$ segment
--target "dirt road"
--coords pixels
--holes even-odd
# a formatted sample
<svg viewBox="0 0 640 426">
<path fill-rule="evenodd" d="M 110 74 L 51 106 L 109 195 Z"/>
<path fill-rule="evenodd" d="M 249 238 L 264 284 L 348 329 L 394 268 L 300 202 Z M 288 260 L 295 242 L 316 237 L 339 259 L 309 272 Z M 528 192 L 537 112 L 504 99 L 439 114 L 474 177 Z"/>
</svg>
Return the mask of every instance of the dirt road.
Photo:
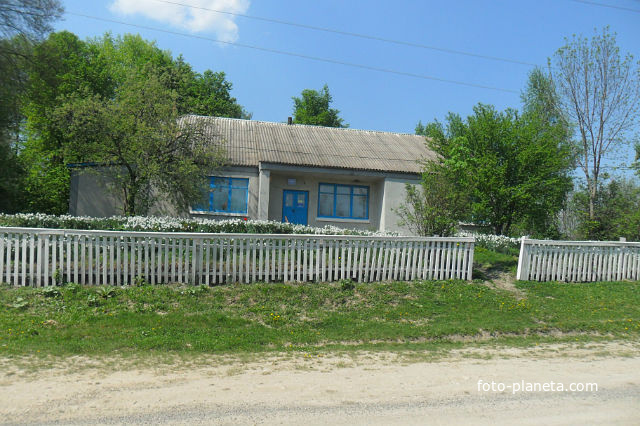
<svg viewBox="0 0 640 426">
<path fill-rule="evenodd" d="M 322 357 L 297 354 L 241 361 L 225 358 L 198 359 L 195 363 L 179 363 L 170 367 L 115 359 L 98 361 L 79 358 L 45 368 L 17 367 L 15 360 L 0 360 L 0 423 L 15 424 L 347 424 L 432 424 L 436 425 L 477 424 L 579 424 L 640 425 L 640 352 L 637 344 L 607 343 L 580 349 L 564 345 L 529 350 L 517 349 L 476 349 L 454 352 L 437 361 L 426 361 L 423 355 L 408 356 L 380 353 Z M 553 386 L 556 391 L 514 392 L 514 383 Z M 597 383 L 597 391 L 557 391 L 560 383 L 566 387 L 572 384 Z M 503 391 L 483 391 L 480 382 L 489 384 L 511 386 Z"/>
</svg>

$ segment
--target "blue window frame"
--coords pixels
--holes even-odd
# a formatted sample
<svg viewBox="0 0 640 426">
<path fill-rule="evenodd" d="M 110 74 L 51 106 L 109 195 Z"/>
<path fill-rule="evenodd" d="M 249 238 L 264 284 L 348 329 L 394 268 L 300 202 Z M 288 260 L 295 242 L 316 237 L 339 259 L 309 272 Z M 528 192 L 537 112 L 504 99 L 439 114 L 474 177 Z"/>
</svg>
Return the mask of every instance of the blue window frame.
<svg viewBox="0 0 640 426">
<path fill-rule="evenodd" d="M 208 196 L 201 205 L 194 207 L 194 210 L 224 213 L 232 213 L 247 214 L 248 190 L 249 178 L 210 177 Z"/>
<path fill-rule="evenodd" d="M 365 220 L 369 218 L 369 187 L 365 186 L 336 184 L 319 183 L 318 206 L 318 217 L 329 218 L 358 219 Z"/>
</svg>

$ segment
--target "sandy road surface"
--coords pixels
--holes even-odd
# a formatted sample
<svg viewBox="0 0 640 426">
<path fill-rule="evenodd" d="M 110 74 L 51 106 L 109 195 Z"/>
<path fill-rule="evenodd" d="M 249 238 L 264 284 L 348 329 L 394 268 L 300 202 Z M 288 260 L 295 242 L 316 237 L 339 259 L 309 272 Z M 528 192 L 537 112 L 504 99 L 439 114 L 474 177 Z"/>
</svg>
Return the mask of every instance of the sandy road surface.
<svg viewBox="0 0 640 426">
<path fill-rule="evenodd" d="M 475 349 L 455 352 L 440 360 L 427 362 L 390 354 L 364 354 L 327 357 L 273 356 L 261 361 L 239 362 L 218 358 L 195 364 L 158 368 L 133 363 L 120 369 L 101 363 L 91 367 L 77 368 L 93 360 L 76 359 L 65 364 L 77 367 L 54 366 L 36 370 L 14 367 L 15 361 L 0 360 L 0 423 L 13 424 L 353 424 L 447 424 L 579 424 L 640 425 L 640 352 L 637 344 L 606 343 L 583 349 L 558 346 L 535 350 L 510 349 L 498 350 Z M 515 382 L 550 383 L 597 383 L 599 390 L 588 392 L 483 392 L 478 390 L 478 380 L 509 385 Z"/>
</svg>

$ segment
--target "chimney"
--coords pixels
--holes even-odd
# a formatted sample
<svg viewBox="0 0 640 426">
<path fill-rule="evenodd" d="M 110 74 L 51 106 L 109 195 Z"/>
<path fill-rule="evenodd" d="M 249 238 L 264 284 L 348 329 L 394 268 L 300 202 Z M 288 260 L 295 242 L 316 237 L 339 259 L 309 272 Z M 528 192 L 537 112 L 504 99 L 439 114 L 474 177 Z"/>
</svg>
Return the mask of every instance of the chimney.
<svg viewBox="0 0 640 426">
<path fill-rule="evenodd" d="M 288 117 L 287 123 L 288 125 L 292 125 L 293 124 L 292 119 L 292 117 Z"/>
</svg>

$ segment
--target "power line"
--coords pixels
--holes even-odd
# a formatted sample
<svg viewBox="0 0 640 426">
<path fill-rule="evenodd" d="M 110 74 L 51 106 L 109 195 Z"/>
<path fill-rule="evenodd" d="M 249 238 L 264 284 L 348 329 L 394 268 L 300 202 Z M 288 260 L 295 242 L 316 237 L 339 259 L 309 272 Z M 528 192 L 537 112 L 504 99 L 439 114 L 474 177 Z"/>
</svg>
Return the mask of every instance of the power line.
<svg viewBox="0 0 640 426">
<path fill-rule="evenodd" d="M 157 2 L 207 11 L 215 13 L 222 14 L 254 20 L 310 30 L 337 34 L 350 37 L 379 41 L 399 45 L 436 51 L 452 54 L 472 57 L 534 67 L 538 64 L 523 61 L 493 56 L 479 54 L 463 51 L 400 40 L 392 39 L 371 35 L 346 31 L 335 29 L 304 24 L 276 19 L 238 13 L 203 7 L 167 0 L 153 0 Z"/>
<path fill-rule="evenodd" d="M 129 23 L 121 21 L 72 12 L 66 12 L 66 14 L 76 16 L 138 28 L 191 38 L 199 39 L 212 42 L 240 47 L 271 53 L 322 62 L 386 73 L 427 80 L 437 81 L 452 84 L 497 91 L 518 94 L 519 92 L 515 90 L 472 83 L 413 73 L 389 69 L 325 58 L 268 48 L 252 45 L 226 41 L 213 38 L 163 29 L 147 26 Z"/>
<path fill-rule="evenodd" d="M 636 9 L 619 6 L 605 4 L 592 1 L 584 0 L 569 0 L 574 2 L 579 3 L 595 6 L 608 8 L 627 11 L 629 12 L 640 13 L 640 9 Z M 155 0 L 158 1 L 160 0 Z"/>
</svg>

